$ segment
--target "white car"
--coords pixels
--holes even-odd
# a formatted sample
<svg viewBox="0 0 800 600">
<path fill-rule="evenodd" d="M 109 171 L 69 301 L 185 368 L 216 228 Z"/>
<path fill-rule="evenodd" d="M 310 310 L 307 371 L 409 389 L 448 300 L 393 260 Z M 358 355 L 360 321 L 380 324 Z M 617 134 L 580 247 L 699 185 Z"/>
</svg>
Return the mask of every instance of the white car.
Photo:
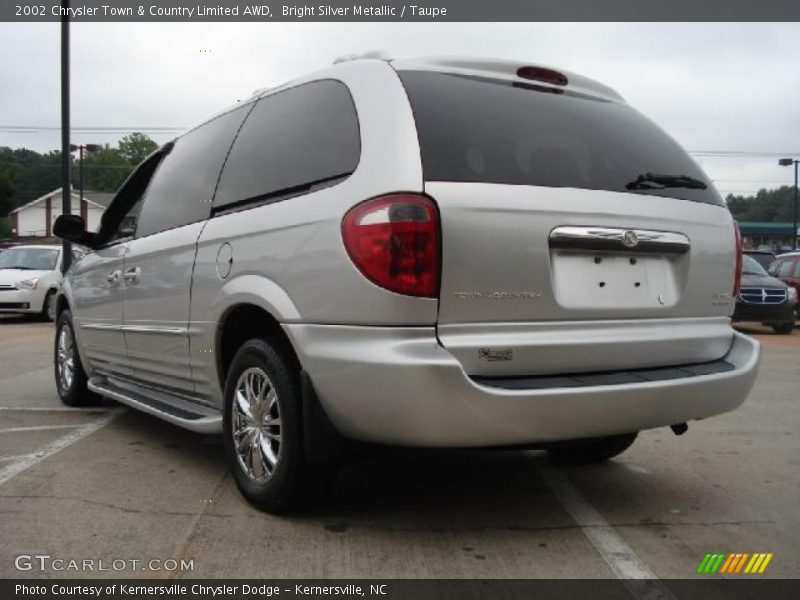
<svg viewBox="0 0 800 600">
<path fill-rule="evenodd" d="M 55 302 L 56 294 L 61 287 L 62 281 L 61 265 L 62 261 L 62 248 L 57 245 L 26 245 L 7 249 L 0 254 L 0 313 L 39 314 L 43 320 L 53 321 L 55 314 Z"/>
</svg>

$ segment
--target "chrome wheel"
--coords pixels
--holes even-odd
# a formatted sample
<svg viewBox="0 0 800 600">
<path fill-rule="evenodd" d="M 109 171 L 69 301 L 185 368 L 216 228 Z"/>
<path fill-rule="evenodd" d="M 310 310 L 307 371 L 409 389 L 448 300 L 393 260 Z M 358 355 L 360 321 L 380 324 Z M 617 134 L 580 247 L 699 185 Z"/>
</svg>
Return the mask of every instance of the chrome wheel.
<svg viewBox="0 0 800 600">
<path fill-rule="evenodd" d="M 265 371 L 257 367 L 252 367 L 247 369 L 240 375 L 235 388 L 232 411 L 232 423 L 233 441 L 239 464 L 247 475 L 254 481 L 262 483 L 272 475 L 280 458 L 281 440 L 281 421 L 276 389 Z"/>
<path fill-rule="evenodd" d="M 75 351 L 73 335 L 70 326 L 65 324 L 61 329 L 58 336 L 57 357 L 57 362 L 59 381 L 62 390 L 66 391 L 70 389 L 74 380 L 75 370 Z"/>
</svg>

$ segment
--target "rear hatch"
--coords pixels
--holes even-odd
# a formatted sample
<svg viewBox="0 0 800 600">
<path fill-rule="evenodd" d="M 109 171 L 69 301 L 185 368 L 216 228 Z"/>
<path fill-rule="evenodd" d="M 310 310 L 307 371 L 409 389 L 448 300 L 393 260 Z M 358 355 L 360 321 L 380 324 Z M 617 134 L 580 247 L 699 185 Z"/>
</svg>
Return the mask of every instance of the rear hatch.
<svg viewBox="0 0 800 600">
<path fill-rule="evenodd" d="M 442 232 L 442 270 L 437 331 L 441 344 L 453 353 L 470 375 L 513 376 L 619 370 L 699 363 L 721 358 L 730 347 L 735 241 L 732 219 L 721 198 L 699 166 L 663 131 L 623 102 L 613 97 L 524 82 L 518 79 L 411 70 L 398 72 L 411 101 L 420 141 L 426 192 L 439 204 Z"/>
</svg>

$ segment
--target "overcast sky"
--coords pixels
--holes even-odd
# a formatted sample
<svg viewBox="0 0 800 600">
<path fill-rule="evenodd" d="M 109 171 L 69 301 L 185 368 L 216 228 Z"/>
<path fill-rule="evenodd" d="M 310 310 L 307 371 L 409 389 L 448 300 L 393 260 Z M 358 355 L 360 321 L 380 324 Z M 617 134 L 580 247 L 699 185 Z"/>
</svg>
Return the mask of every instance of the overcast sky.
<svg viewBox="0 0 800 600">
<path fill-rule="evenodd" d="M 627 101 L 662 126 L 688 150 L 800 153 L 800 24 L 509 24 L 505 23 L 367 24 L 300 23 L 296 24 L 138 24 L 72 24 L 72 125 L 88 127 L 187 127 L 263 87 L 278 84 L 330 64 L 339 55 L 379 49 L 399 57 L 446 54 L 491 56 L 559 67 L 597 79 L 619 91 Z M 0 29 L 0 126 L 58 126 L 60 122 L 59 69 L 59 24 L 1 24 Z M 698 158 L 722 192 L 745 192 L 792 183 L 791 169 L 777 167 L 777 158 Z M 0 129 L 0 146 L 25 147 L 43 151 L 60 148 L 60 132 L 10 133 Z M 115 143 L 121 135 L 73 134 L 73 143 Z M 160 143 L 173 136 L 149 134 Z"/>
</svg>

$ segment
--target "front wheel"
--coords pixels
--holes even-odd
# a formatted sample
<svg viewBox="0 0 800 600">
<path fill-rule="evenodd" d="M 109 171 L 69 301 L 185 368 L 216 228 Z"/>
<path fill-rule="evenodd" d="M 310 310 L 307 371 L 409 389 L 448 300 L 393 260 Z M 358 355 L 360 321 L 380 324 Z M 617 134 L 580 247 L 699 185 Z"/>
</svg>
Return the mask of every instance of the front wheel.
<svg viewBox="0 0 800 600">
<path fill-rule="evenodd" d="M 784 323 L 782 324 L 778 324 L 771 326 L 776 334 L 785 335 L 791 334 L 794 328 L 794 323 Z"/>
<path fill-rule="evenodd" d="M 581 464 L 601 462 L 617 456 L 627 450 L 637 438 L 638 432 L 633 433 L 586 440 L 581 440 L 552 447 L 548 449 L 551 459 L 555 462 L 565 464 Z"/>
<path fill-rule="evenodd" d="M 39 316 L 40 320 L 47 322 L 55 322 L 56 314 L 55 290 L 51 290 L 47 292 L 44 300 L 42 309 Z"/>
<path fill-rule="evenodd" d="M 90 391 L 87 386 L 87 377 L 81 363 L 75 339 L 73 321 L 69 310 L 65 310 L 58 316 L 54 348 L 54 365 L 56 386 L 60 398 L 65 405 L 73 407 L 90 406 L 97 404 L 100 399 L 98 395 Z"/>
<path fill-rule="evenodd" d="M 291 507 L 308 491 L 307 484 L 318 480 L 323 473 L 314 472 L 306 463 L 303 450 L 299 369 L 286 348 L 277 339 L 252 339 L 243 344 L 234 357 L 226 377 L 223 425 L 226 450 L 228 461 L 238 487 L 247 500 L 256 506 L 270 512 L 280 512 Z"/>
</svg>

